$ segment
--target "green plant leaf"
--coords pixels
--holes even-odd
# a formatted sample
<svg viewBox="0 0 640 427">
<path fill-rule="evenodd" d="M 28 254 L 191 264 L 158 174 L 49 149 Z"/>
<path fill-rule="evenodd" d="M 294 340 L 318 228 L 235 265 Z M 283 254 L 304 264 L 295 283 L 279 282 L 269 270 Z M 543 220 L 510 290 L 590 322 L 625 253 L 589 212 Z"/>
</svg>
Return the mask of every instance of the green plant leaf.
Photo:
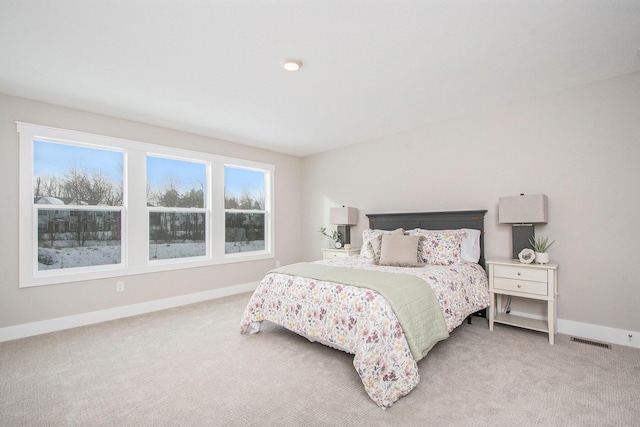
<svg viewBox="0 0 640 427">
<path fill-rule="evenodd" d="M 541 237 L 534 236 L 534 238 L 528 239 L 535 252 L 541 253 L 545 253 L 555 242 L 555 240 L 549 243 L 549 236 Z"/>
</svg>

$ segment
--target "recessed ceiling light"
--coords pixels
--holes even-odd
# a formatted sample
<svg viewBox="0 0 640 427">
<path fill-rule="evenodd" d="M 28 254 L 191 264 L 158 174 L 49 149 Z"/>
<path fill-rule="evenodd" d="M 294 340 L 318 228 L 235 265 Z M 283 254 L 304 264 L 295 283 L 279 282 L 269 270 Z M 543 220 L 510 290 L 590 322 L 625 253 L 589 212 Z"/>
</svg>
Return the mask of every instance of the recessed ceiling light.
<svg viewBox="0 0 640 427">
<path fill-rule="evenodd" d="M 299 70 L 302 66 L 302 62 L 300 60 L 294 59 L 287 59 L 283 61 L 282 65 L 285 70 L 290 71 L 295 71 Z"/>
</svg>

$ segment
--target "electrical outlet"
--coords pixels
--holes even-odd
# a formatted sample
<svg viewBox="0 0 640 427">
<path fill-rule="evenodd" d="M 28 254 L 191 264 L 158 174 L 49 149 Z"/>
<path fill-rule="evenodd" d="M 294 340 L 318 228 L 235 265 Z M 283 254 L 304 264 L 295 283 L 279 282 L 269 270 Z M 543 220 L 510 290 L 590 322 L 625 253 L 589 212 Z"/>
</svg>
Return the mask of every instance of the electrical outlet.
<svg viewBox="0 0 640 427">
<path fill-rule="evenodd" d="M 121 292 L 124 291 L 124 286 L 125 282 L 123 281 L 117 281 L 116 284 L 116 290 L 117 292 Z"/>
<path fill-rule="evenodd" d="M 280 260 L 276 260 L 275 263 L 276 268 L 280 267 L 281 265 Z"/>
</svg>

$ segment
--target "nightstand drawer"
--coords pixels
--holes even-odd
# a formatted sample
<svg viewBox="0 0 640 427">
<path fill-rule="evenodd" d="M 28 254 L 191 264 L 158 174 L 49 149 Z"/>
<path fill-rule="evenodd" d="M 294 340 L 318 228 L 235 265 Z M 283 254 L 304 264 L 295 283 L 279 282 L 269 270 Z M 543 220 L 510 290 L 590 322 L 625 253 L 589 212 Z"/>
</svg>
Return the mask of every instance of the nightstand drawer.
<svg viewBox="0 0 640 427">
<path fill-rule="evenodd" d="M 547 270 L 543 270 L 527 268 L 523 268 L 515 266 L 510 266 L 494 265 L 494 276 L 503 278 L 521 280 L 540 282 L 548 282 Z M 544 293 L 546 295 L 546 289 Z"/>
<path fill-rule="evenodd" d="M 360 253 L 360 248 L 340 249 L 325 248 L 322 249 L 323 255 L 323 259 L 344 258 L 352 256 L 359 255 Z"/>
<path fill-rule="evenodd" d="M 334 258 L 341 258 L 346 257 L 349 255 L 346 253 L 334 251 L 325 251 L 324 253 L 324 257 L 325 259 Z"/>
<path fill-rule="evenodd" d="M 548 291 L 546 279 L 544 282 L 521 280 L 510 279 L 499 277 L 494 277 L 493 286 L 495 289 L 539 295 L 547 295 Z"/>
</svg>

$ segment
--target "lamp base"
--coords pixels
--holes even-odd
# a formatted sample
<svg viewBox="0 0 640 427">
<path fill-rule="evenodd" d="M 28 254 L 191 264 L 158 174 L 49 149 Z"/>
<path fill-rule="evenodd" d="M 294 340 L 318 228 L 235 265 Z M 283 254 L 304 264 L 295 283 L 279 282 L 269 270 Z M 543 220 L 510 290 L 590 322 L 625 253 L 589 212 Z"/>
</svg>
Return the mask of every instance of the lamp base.
<svg viewBox="0 0 640 427">
<path fill-rule="evenodd" d="M 337 230 L 340 236 L 339 239 L 342 243 L 343 245 L 348 244 L 350 244 L 350 226 L 346 225 L 337 225 Z"/>
<path fill-rule="evenodd" d="M 519 254 L 524 248 L 532 249 L 532 247 L 529 240 L 534 238 L 535 233 L 533 224 L 513 224 L 512 227 L 512 244 L 513 260 L 519 260 Z"/>
</svg>

